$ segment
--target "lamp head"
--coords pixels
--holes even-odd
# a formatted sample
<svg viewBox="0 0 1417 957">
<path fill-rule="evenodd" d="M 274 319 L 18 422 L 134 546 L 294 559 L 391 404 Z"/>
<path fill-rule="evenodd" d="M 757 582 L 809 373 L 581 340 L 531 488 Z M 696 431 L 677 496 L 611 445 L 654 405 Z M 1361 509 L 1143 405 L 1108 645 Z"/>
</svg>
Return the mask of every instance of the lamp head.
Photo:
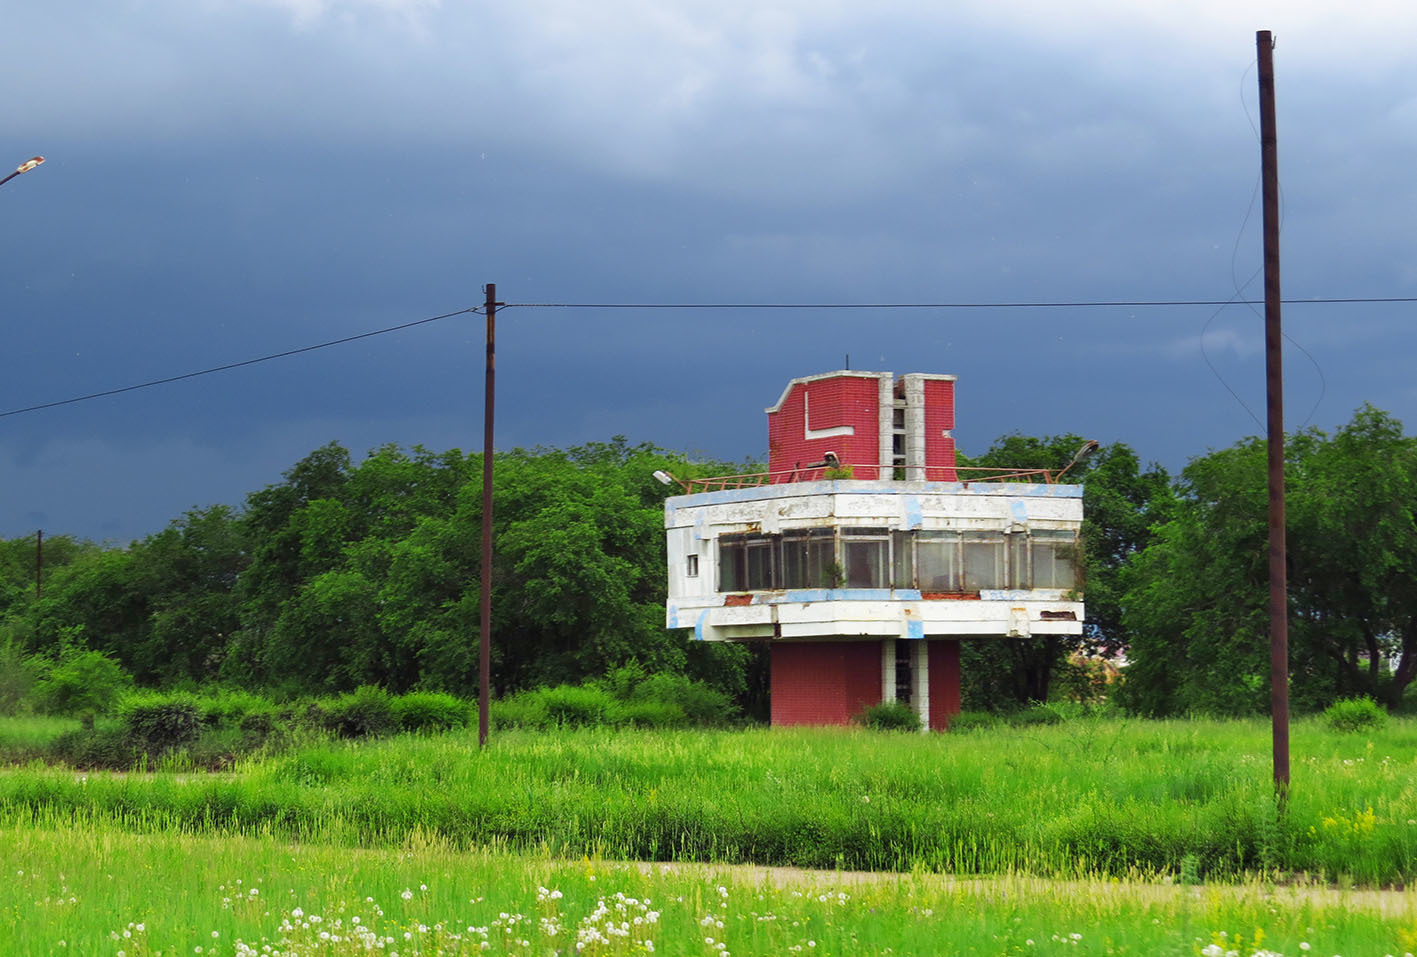
<svg viewBox="0 0 1417 957">
<path fill-rule="evenodd" d="M 1090 456 L 1099 450 L 1100 446 L 1099 441 L 1089 439 L 1077 450 L 1068 466 L 1074 465 Z"/>
<path fill-rule="evenodd" d="M 653 477 L 662 484 L 667 486 L 672 484 L 676 481 L 671 474 L 663 470 L 654 470 Z"/>
</svg>

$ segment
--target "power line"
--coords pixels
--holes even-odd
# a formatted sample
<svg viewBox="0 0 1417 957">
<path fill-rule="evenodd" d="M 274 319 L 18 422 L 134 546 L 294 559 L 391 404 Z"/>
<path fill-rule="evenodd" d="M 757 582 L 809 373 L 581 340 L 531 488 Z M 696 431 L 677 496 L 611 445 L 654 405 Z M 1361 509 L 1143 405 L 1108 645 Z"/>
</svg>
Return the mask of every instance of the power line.
<svg viewBox="0 0 1417 957">
<path fill-rule="evenodd" d="M 616 303 L 568 302 L 506 303 L 498 308 L 623 309 L 662 310 L 675 309 L 732 310 L 981 309 L 1076 308 L 1099 308 L 1118 307 L 1133 308 L 1248 305 L 1262 304 L 1263 300 L 1245 300 L 1232 298 L 1223 300 L 1108 300 L 1086 301 L 962 302 L 822 303 Z M 126 386 L 0 412 L 0 419 L 145 389 L 275 360 L 391 333 L 463 315 L 483 313 L 477 306 L 281 352 Z M 1417 297 L 1334 297 L 1282 300 L 1287 305 L 1381 304 L 1417 303 Z"/>
<path fill-rule="evenodd" d="M 1093 301 L 956 302 L 815 303 L 731 303 L 534 302 L 506 304 L 500 308 L 628 309 L 751 309 L 774 310 L 942 309 L 1108 308 L 1185 307 L 1243 305 L 1263 305 L 1263 300 L 1231 299 L 1218 300 L 1117 300 Z M 1417 303 L 1417 297 L 1341 297 L 1329 298 L 1285 299 L 1284 304 L 1305 305 Z"/>
<path fill-rule="evenodd" d="M 0 413 L 0 418 L 12 416 L 130 392 L 296 355 L 407 329 L 461 315 L 480 313 L 475 307 L 461 310 L 299 348 L 201 370 L 122 387 L 16 409 Z"/>
</svg>

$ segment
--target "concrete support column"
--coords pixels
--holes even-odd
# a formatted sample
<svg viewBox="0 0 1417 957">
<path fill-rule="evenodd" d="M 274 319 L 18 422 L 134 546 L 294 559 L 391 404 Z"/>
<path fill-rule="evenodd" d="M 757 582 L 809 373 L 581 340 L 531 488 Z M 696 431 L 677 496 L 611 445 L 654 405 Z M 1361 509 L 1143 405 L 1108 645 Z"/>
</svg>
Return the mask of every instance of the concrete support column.
<svg viewBox="0 0 1417 957">
<path fill-rule="evenodd" d="M 929 730 L 931 726 L 931 680 L 929 642 L 922 640 L 914 640 L 909 645 L 912 658 L 912 704 L 915 711 L 920 718 L 923 730 Z"/>
</svg>

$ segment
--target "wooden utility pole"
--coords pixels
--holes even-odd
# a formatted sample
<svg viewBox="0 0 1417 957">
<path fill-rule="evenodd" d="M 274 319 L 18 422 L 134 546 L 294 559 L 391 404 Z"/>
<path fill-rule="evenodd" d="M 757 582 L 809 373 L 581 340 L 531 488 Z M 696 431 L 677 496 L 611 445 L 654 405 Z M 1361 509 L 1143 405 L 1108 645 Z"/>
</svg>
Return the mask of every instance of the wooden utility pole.
<svg viewBox="0 0 1417 957">
<path fill-rule="evenodd" d="M 489 737 L 490 691 L 491 591 L 493 525 L 493 454 L 495 371 L 495 316 L 497 304 L 495 283 L 488 283 L 485 288 L 486 352 L 483 459 L 482 530 L 479 653 L 479 747 L 485 747 Z"/>
<path fill-rule="evenodd" d="M 1274 43 L 1270 31 L 1258 31 L 1257 39 L 1262 169 L 1263 248 L 1267 413 L 1269 574 L 1273 763 L 1274 785 L 1282 805 L 1287 797 L 1290 781 L 1289 722 L 1288 628 L 1284 464 L 1284 443 L 1278 173 L 1273 56 Z"/>
</svg>

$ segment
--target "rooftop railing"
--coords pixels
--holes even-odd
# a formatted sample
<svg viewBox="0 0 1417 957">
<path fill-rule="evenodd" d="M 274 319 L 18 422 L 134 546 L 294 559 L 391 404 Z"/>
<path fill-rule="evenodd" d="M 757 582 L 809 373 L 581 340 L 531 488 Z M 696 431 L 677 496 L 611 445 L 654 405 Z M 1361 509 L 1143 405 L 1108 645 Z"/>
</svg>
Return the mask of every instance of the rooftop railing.
<svg viewBox="0 0 1417 957">
<path fill-rule="evenodd" d="M 920 471 L 919 467 L 905 468 L 888 468 L 873 463 L 869 465 L 840 465 L 834 468 L 819 466 L 701 478 L 675 479 L 687 495 L 699 492 L 752 488 L 768 485 L 835 479 L 859 479 L 874 480 L 895 478 L 899 475 Z M 1032 469 L 1008 469 L 962 466 L 924 466 L 924 481 L 972 483 L 977 482 L 1013 482 L 1035 484 L 1054 484 L 1064 470 Z"/>
</svg>

